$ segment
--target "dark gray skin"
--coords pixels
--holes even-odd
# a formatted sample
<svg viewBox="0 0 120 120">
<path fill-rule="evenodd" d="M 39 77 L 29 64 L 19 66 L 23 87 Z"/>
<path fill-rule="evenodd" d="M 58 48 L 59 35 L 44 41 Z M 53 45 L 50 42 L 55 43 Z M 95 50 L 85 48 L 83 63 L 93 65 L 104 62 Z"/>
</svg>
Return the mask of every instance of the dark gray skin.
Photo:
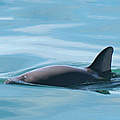
<svg viewBox="0 0 120 120">
<path fill-rule="evenodd" d="M 45 67 L 31 71 L 14 78 L 8 79 L 10 80 L 5 81 L 6 84 L 13 84 L 22 83 L 22 82 L 42 85 L 55 86 L 71 88 L 76 88 L 82 85 L 87 84 L 92 84 L 97 82 L 106 81 L 110 80 L 111 76 L 111 61 L 112 57 L 113 49 L 112 47 L 108 47 L 102 51 L 96 58 L 94 61 L 90 66 L 85 68 L 86 69 L 81 69 L 69 66 L 51 66 Z"/>
<path fill-rule="evenodd" d="M 72 87 L 70 88 L 80 86 L 82 84 L 87 84 L 97 82 L 99 78 L 102 81 L 103 80 L 102 77 L 100 78 L 97 73 L 93 72 L 94 71 L 88 72 L 88 69 L 81 69 L 75 68 L 68 66 L 49 66 L 47 67 L 41 68 L 24 74 L 22 75 L 7 81 L 5 82 L 11 84 L 19 82 L 18 83 L 20 82 L 18 81 L 23 81 L 28 83 L 44 85 L 54 86 L 67 87 Z"/>
</svg>

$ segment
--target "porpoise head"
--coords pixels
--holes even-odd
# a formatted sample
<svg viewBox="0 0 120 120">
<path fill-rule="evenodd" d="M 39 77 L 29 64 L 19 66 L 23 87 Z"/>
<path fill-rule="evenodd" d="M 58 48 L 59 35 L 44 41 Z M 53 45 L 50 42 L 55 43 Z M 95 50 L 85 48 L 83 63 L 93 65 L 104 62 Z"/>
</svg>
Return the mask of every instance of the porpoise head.
<svg viewBox="0 0 120 120">
<path fill-rule="evenodd" d="M 26 72 L 25 74 L 21 75 L 16 77 L 10 78 L 4 82 L 6 83 L 4 84 L 27 84 L 26 80 L 27 82 L 29 79 L 27 76 Z"/>
</svg>

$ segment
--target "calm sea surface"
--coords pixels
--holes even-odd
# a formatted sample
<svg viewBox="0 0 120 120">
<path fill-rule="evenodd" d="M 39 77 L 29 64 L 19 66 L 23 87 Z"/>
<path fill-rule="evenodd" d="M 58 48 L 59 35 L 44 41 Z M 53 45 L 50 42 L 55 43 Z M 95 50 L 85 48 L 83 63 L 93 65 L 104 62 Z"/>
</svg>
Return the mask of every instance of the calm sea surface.
<svg viewBox="0 0 120 120">
<path fill-rule="evenodd" d="M 119 74 L 120 74 L 120 1 L 118 0 L 0 0 L 0 120 L 120 120 L 120 85 L 109 90 L 110 94 L 108 95 L 98 93 L 87 90 L 74 90 L 62 88 L 41 86 L 41 87 L 21 85 L 6 85 L 2 83 L 10 77 L 16 76 L 34 69 L 50 65 L 70 65 L 76 67 L 85 67 L 89 65 L 94 59 L 96 55 L 104 48 L 108 46 L 113 46 L 115 50 L 113 55 L 112 70 Z"/>
</svg>

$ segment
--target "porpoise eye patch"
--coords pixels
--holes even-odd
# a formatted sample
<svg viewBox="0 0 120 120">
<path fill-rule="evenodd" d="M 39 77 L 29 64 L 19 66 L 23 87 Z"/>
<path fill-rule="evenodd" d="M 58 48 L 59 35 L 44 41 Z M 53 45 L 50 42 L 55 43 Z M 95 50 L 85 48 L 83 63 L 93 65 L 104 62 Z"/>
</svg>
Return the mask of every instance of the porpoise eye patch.
<svg viewBox="0 0 120 120">
<path fill-rule="evenodd" d="M 28 76 L 24 75 L 24 79 L 28 78 L 26 77 Z"/>
<path fill-rule="evenodd" d="M 28 76 L 24 75 L 20 77 L 19 76 L 19 80 L 25 81 L 24 80 L 28 78 L 26 77 Z"/>
</svg>

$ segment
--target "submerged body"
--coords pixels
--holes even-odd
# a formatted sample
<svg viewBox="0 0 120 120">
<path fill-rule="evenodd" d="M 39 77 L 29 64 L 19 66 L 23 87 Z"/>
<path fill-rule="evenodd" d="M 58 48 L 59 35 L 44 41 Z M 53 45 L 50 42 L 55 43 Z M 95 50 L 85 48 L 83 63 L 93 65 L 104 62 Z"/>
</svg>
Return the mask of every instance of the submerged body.
<svg viewBox="0 0 120 120">
<path fill-rule="evenodd" d="M 31 71 L 17 77 L 13 78 L 10 79 L 5 82 L 6 84 L 10 84 L 23 83 L 21 82 L 36 84 L 44 85 L 55 86 L 64 87 L 75 88 L 80 86 L 81 85 L 87 84 L 91 84 L 102 81 L 110 80 L 111 76 L 111 61 L 113 50 L 113 48 L 111 47 L 107 47 L 109 48 L 104 49 L 97 57 L 92 64 L 84 69 L 75 68 L 70 66 L 51 66 L 45 67 L 35 70 Z"/>
</svg>

